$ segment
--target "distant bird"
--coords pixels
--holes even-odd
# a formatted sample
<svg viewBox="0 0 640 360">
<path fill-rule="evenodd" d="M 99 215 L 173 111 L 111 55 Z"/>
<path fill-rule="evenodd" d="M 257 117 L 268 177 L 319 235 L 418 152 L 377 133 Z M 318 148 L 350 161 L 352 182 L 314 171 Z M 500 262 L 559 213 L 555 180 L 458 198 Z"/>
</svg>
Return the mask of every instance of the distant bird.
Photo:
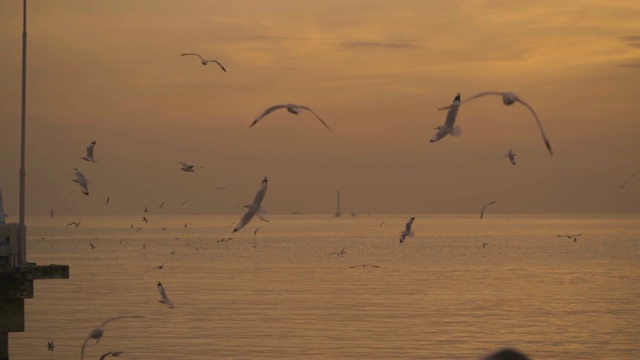
<svg viewBox="0 0 640 360">
<path fill-rule="evenodd" d="M 561 234 L 559 235 L 555 235 L 558 237 L 565 237 L 569 239 L 573 239 L 573 242 L 577 242 L 577 237 L 581 236 L 583 234 Z"/>
<path fill-rule="evenodd" d="M 76 168 L 75 167 L 74 172 L 75 179 L 72 180 L 72 182 L 78 183 L 81 188 L 84 195 L 89 196 L 88 185 L 89 182 L 83 174 Z"/>
<path fill-rule="evenodd" d="M 360 265 L 349 266 L 350 268 L 363 267 L 361 268 L 373 267 L 377 268 L 380 267 L 376 265 L 364 264 L 360 264 Z"/>
<path fill-rule="evenodd" d="M 205 59 L 200 55 L 196 53 L 184 53 L 180 55 L 183 56 L 196 56 L 200 58 L 203 66 L 207 65 L 209 62 L 213 62 L 217 64 L 225 73 L 226 71 L 225 67 L 218 61 L 216 60 L 209 60 Z"/>
<path fill-rule="evenodd" d="M 92 339 L 96 339 L 96 343 L 98 343 L 100 338 L 103 336 L 105 330 L 104 327 L 110 322 L 114 320 L 126 318 L 142 318 L 142 316 L 119 316 L 117 317 L 109 318 L 96 328 L 91 331 L 84 341 L 81 350 L 81 360 L 84 359 L 84 354 L 85 350 L 88 340 Z"/>
<path fill-rule="evenodd" d="M 527 356 L 520 352 L 516 350 L 510 349 L 503 349 L 486 356 L 480 360 L 530 360 Z"/>
<path fill-rule="evenodd" d="M 401 233 L 399 240 L 401 244 L 402 243 L 404 242 L 406 237 L 409 236 L 409 237 L 413 236 L 413 232 L 411 229 L 412 224 L 414 221 L 415 217 L 411 217 L 407 222 L 405 226 L 405 230 Z"/>
<path fill-rule="evenodd" d="M 146 244 L 143 243 L 142 249 L 146 249 Z"/>
<path fill-rule="evenodd" d="M 148 207 L 145 205 L 144 209 L 142 211 L 145 213 L 149 212 L 148 211 Z"/>
<path fill-rule="evenodd" d="M 52 207 L 50 210 L 50 218 L 53 218 L 54 216 L 54 210 Z"/>
<path fill-rule="evenodd" d="M 144 223 L 148 223 L 150 221 L 146 218 L 148 217 L 143 216 L 142 219 L 142 220 Z"/>
<path fill-rule="evenodd" d="M 194 169 L 195 165 L 188 164 L 184 162 L 179 162 L 180 165 L 181 163 L 181 170 L 185 172 L 192 172 L 196 171 Z M 197 166 L 200 168 L 205 168 L 202 166 Z M 187 201 L 188 203 L 188 200 Z"/>
<path fill-rule="evenodd" d="M 639 173 L 637 172 L 634 173 L 629 175 L 625 175 L 626 177 L 633 178 Z"/>
<path fill-rule="evenodd" d="M 93 141 L 87 146 L 86 151 L 86 155 L 80 158 L 83 160 L 95 163 L 96 161 L 93 156 L 94 152 L 94 148 L 96 144 L 96 141 Z"/>
<path fill-rule="evenodd" d="M 285 109 L 289 112 L 297 115 L 301 110 L 305 110 L 311 112 L 328 130 L 332 131 L 330 127 L 311 109 L 308 107 L 303 105 L 289 104 L 281 104 L 279 105 L 274 105 L 268 108 L 249 125 L 249 127 L 253 127 L 255 125 L 263 118 L 272 112 L 279 109 Z"/>
<path fill-rule="evenodd" d="M 170 259 L 166 261 L 161 264 L 162 265 L 156 266 L 154 267 L 149 270 L 150 271 L 157 269 L 159 270 L 163 270 L 164 266 L 167 262 L 171 261 L 171 259 Z M 172 253 L 171 255 L 173 255 Z"/>
<path fill-rule="evenodd" d="M 183 206 L 192 200 L 193 199 L 188 199 L 184 201 L 181 203 L 181 206 Z"/>
<path fill-rule="evenodd" d="M 157 288 L 160 294 L 161 298 L 161 300 L 157 300 L 160 302 L 165 304 L 170 308 L 174 308 L 174 306 L 167 296 L 164 288 L 160 281 L 158 281 L 157 286 Z"/>
<path fill-rule="evenodd" d="M 117 357 L 121 355 L 126 353 L 125 352 L 119 351 L 115 351 L 113 352 L 109 352 L 102 354 L 102 355 L 99 360 L 104 360 L 107 356 Z"/>
<path fill-rule="evenodd" d="M 507 156 L 512 164 L 512 165 L 516 165 L 515 157 L 518 155 L 514 153 L 512 149 L 508 149 L 510 150 L 505 155 L 506 158 Z"/>
<path fill-rule="evenodd" d="M 188 227 L 188 222 L 184 224 L 183 227 L 186 228 Z"/>
<path fill-rule="evenodd" d="M 330 255 L 344 256 L 346 253 L 346 252 L 345 248 L 341 248 L 343 249 L 339 252 L 331 252 Z"/>
<path fill-rule="evenodd" d="M 136 229 L 136 233 L 137 233 L 143 229 L 141 227 L 137 227 Z"/>
<path fill-rule="evenodd" d="M 379 225 L 379 227 L 383 227 L 382 226 L 385 222 L 386 221 L 382 221 Z"/>
<path fill-rule="evenodd" d="M 444 125 L 434 128 L 439 131 L 430 139 L 430 142 L 435 142 L 440 140 L 448 135 L 455 136 L 460 136 L 462 133 L 462 129 L 458 126 L 454 126 L 460 105 L 460 94 L 458 93 L 455 97 L 452 103 L 448 108 L 448 110 Z"/>
<path fill-rule="evenodd" d="M 495 201 L 491 201 L 491 202 L 487 204 L 482 207 L 480 215 L 480 219 L 483 219 L 484 213 L 484 211 L 488 206 L 493 204 L 497 202 Z"/>
<path fill-rule="evenodd" d="M 632 180 L 627 180 L 627 181 L 620 185 L 610 185 L 618 188 L 621 190 Z"/>
<path fill-rule="evenodd" d="M 227 186 L 221 186 L 223 187 L 219 187 L 215 188 L 216 191 L 221 190 L 228 188 Z"/>
<path fill-rule="evenodd" d="M 225 238 L 217 240 L 218 244 L 219 243 L 227 242 L 233 240 L 233 238 L 229 237 L 227 238 Z"/>
<path fill-rule="evenodd" d="M 254 230 L 253 234 L 254 232 L 254 235 L 255 237 L 260 229 L 260 227 L 258 227 Z"/>
<path fill-rule="evenodd" d="M 163 208 L 166 203 L 167 202 L 163 202 L 157 206 L 160 208 Z"/>
<path fill-rule="evenodd" d="M 110 197 L 107 197 L 104 203 L 106 205 L 108 205 L 110 202 Z"/>
<path fill-rule="evenodd" d="M 55 346 L 54 345 L 54 340 L 50 341 L 48 341 L 47 344 L 47 350 L 50 351 L 54 351 Z"/>
<path fill-rule="evenodd" d="M 483 246 L 484 249 L 487 245 L 488 247 L 488 243 L 484 242 L 483 242 L 482 246 Z"/>
<path fill-rule="evenodd" d="M 71 222 L 66 225 L 67 229 L 70 226 L 75 226 L 76 230 L 78 228 L 81 223 L 81 221 L 77 222 Z"/>
<path fill-rule="evenodd" d="M 267 177 L 264 177 L 260 188 L 256 194 L 254 199 L 252 203 L 242 207 L 248 208 L 246 212 L 239 222 L 234 228 L 233 231 L 234 233 L 238 231 L 251 221 L 251 220 L 258 212 L 262 210 L 261 204 L 266 194 L 267 186 L 268 184 Z"/>
<path fill-rule="evenodd" d="M 533 115 L 536 121 L 546 147 L 551 156 L 553 153 L 550 143 L 544 132 L 543 127 L 536 113 L 532 107 L 521 99 L 515 94 L 511 92 L 487 91 L 475 95 L 465 99 L 461 102 L 466 102 L 473 99 L 484 96 L 489 95 L 498 95 L 502 96 L 504 106 L 505 105 L 511 105 L 518 102 L 525 106 Z M 443 110 L 449 108 L 449 106 L 439 108 L 439 110 Z"/>
<path fill-rule="evenodd" d="M 91 249 L 95 249 L 96 247 L 90 242 L 89 242 Z"/>
<path fill-rule="evenodd" d="M 164 231 L 165 231 L 167 227 L 161 227 L 161 230 Z"/>
</svg>

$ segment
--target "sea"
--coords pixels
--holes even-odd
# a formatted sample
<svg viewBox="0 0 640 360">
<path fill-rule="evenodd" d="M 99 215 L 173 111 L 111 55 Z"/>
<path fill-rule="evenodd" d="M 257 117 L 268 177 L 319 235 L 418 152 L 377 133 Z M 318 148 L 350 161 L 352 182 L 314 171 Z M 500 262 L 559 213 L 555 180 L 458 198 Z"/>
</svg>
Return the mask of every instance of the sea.
<svg viewBox="0 0 640 360">
<path fill-rule="evenodd" d="M 98 359 L 107 352 L 122 351 L 121 359 L 197 359 L 478 359 L 500 348 L 514 348 L 534 359 L 640 359 L 640 214 L 566 214 L 550 215 L 485 213 L 483 220 L 476 214 L 459 215 L 409 214 L 361 214 L 337 218 L 331 215 L 272 215 L 263 221 L 255 217 L 243 230 L 231 232 L 241 215 L 148 215 L 149 223 L 144 223 L 141 216 L 27 217 L 27 260 L 41 265 L 62 264 L 70 266 L 69 280 L 35 280 L 35 297 L 25 301 L 25 332 L 9 334 L 9 359 L 81 359 L 81 348 L 88 334 L 106 319 L 119 316 L 139 316 L 109 321 L 99 342 L 88 340 L 84 359 Z M 156 286 L 160 280 L 175 308 L 162 304 Z M 399 235 L 413 215 L 413 235 L 400 244 Z M 47 351 L 47 341 L 54 341 L 54 351 Z"/>
</svg>

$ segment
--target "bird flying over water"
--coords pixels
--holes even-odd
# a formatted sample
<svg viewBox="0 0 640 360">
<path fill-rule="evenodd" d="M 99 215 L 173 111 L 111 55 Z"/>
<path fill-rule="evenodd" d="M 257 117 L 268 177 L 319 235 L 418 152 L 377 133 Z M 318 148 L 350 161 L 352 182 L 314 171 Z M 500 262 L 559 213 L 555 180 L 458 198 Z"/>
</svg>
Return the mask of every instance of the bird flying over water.
<svg viewBox="0 0 640 360">
<path fill-rule="evenodd" d="M 151 271 L 157 269 L 161 270 L 163 269 L 165 264 L 170 261 L 172 260 L 170 259 L 166 261 L 161 264 L 161 265 L 153 267 L 153 268 L 148 271 Z M 171 255 L 173 255 L 172 253 Z"/>
<path fill-rule="evenodd" d="M 217 64 L 224 72 L 227 72 L 225 68 L 220 62 L 216 60 L 212 60 L 204 59 L 200 54 L 194 53 L 184 53 L 180 55 L 183 56 L 196 56 L 200 58 L 203 66 L 207 65 L 209 62 L 213 62 Z"/>
<path fill-rule="evenodd" d="M 498 95 L 502 96 L 504 106 L 505 105 L 511 105 L 518 102 L 527 108 L 535 118 L 545 145 L 550 155 L 553 155 L 553 151 L 551 147 L 550 143 L 544 132 L 543 127 L 534 109 L 527 103 L 518 97 L 515 93 L 511 92 L 486 91 L 472 96 L 463 100 L 462 102 L 466 102 L 473 99 L 484 96 L 489 95 Z M 439 110 L 443 110 L 452 107 L 450 106 L 440 107 Z"/>
<path fill-rule="evenodd" d="M 331 252 L 330 255 L 344 256 L 346 253 L 346 252 L 345 248 L 341 248 L 343 249 L 339 252 Z"/>
<path fill-rule="evenodd" d="M 90 242 L 89 242 L 91 249 L 95 249 L 96 247 Z"/>
<path fill-rule="evenodd" d="M 181 170 L 185 172 L 193 172 L 195 171 L 194 167 L 197 165 L 186 164 L 188 163 L 183 162 L 179 162 L 180 165 L 181 163 Z M 203 168 L 203 166 L 198 166 L 199 168 Z"/>
<path fill-rule="evenodd" d="M 266 194 L 267 186 L 268 184 L 267 177 L 264 177 L 260 188 L 256 194 L 252 203 L 242 207 L 248 208 L 246 212 L 239 222 L 234 228 L 233 231 L 234 233 L 238 231 L 251 221 L 252 218 L 262 209 L 261 204 Z"/>
<path fill-rule="evenodd" d="M 80 158 L 83 160 L 95 163 L 96 161 L 93 156 L 94 152 L 94 148 L 96 144 L 96 141 L 93 141 L 87 146 L 86 151 L 86 155 Z"/>
<path fill-rule="evenodd" d="M 514 153 L 512 149 L 508 149 L 510 150 L 505 155 L 505 157 L 508 157 L 510 161 L 513 165 L 516 165 L 515 159 L 515 155 L 516 156 L 518 155 Z"/>
<path fill-rule="evenodd" d="M 160 294 L 161 298 L 161 300 L 157 300 L 160 302 L 165 304 L 170 308 L 174 308 L 174 306 L 167 296 L 164 288 L 160 281 L 158 281 L 157 286 L 157 288 Z"/>
<path fill-rule="evenodd" d="M 85 339 L 81 349 L 81 360 L 85 359 L 84 358 L 84 354 L 85 350 L 88 340 L 92 339 L 96 339 L 96 343 L 98 343 L 100 338 L 103 336 L 105 330 L 104 327 L 110 322 L 114 320 L 125 318 L 142 318 L 142 316 L 119 316 L 117 317 L 109 318 L 96 328 L 92 330 L 89 334 Z"/>
<path fill-rule="evenodd" d="M 439 131 L 431 138 L 430 142 L 434 142 L 438 141 L 448 135 L 455 136 L 460 136 L 462 133 L 462 129 L 458 126 L 454 126 L 457 115 L 460 105 L 460 94 L 458 93 L 455 97 L 452 103 L 448 108 L 448 110 L 444 125 L 435 127 Z"/>
<path fill-rule="evenodd" d="M 491 201 L 491 202 L 487 204 L 482 207 L 480 215 L 480 219 L 482 219 L 484 215 L 484 211 L 488 206 L 493 204 L 497 202 L 495 201 Z"/>
<path fill-rule="evenodd" d="M 54 351 L 55 346 L 54 345 L 54 340 L 53 340 L 49 342 L 48 340 L 47 345 L 47 350 L 50 351 Z"/>
<path fill-rule="evenodd" d="M 76 168 L 75 167 L 74 172 L 75 179 L 72 180 L 72 182 L 78 183 L 81 188 L 84 195 L 89 196 L 88 185 L 89 182 L 83 174 Z"/>
<path fill-rule="evenodd" d="M 399 240 L 401 244 L 402 243 L 404 242 L 406 237 L 409 236 L 409 237 L 413 236 L 413 232 L 411 229 L 412 224 L 414 221 L 415 217 L 411 217 L 407 222 L 405 226 L 405 230 L 401 233 Z"/>
<path fill-rule="evenodd" d="M 610 185 L 618 188 L 621 190 L 632 180 L 627 180 L 627 181 L 620 185 Z"/>
<path fill-rule="evenodd" d="M 350 268 L 363 267 L 361 268 L 373 267 L 377 268 L 380 267 L 376 265 L 364 264 L 360 264 L 360 265 L 349 266 Z"/>
<path fill-rule="evenodd" d="M 112 352 L 107 352 L 103 354 L 102 355 L 99 360 L 104 360 L 107 356 L 117 357 L 121 355 L 126 353 L 122 351 L 114 351 Z"/>
<path fill-rule="evenodd" d="M 296 115 L 302 110 L 310 111 L 329 131 L 332 131 L 330 127 L 311 109 L 308 107 L 303 105 L 289 104 L 281 104 L 279 105 L 274 105 L 268 108 L 249 125 L 249 127 L 253 127 L 255 125 L 263 118 L 272 112 L 279 109 L 285 109 L 289 112 Z"/>
</svg>

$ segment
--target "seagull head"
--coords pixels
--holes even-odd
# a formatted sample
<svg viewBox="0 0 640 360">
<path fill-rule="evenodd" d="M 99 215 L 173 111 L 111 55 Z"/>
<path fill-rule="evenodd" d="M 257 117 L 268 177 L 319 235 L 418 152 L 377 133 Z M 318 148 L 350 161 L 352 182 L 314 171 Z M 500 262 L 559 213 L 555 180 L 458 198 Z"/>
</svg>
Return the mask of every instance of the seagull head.
<svg viewBox="0 0 640 360">
<path fill-rule="evenodd" d="M 504 93 L 503 94 L 503 104 L 506 105 L 511 105 L 517 101 L 518 99 L 517 95 L 511 92 L 506 92 Z"/>
<path fill-rule="evenodd" d="M 299 111 L 296 107 L 292 106 L 287 106 L 287 111 L 293 114 L 297 114 L 296 115 L 300 112 Z"/>
<path fill-rule="evenodd" d="M 462 100 L 460 98 L 460 93 L 457 93 L 456 98 L 455 96 L 454 101 L 458 101 Z"/>
</svg>

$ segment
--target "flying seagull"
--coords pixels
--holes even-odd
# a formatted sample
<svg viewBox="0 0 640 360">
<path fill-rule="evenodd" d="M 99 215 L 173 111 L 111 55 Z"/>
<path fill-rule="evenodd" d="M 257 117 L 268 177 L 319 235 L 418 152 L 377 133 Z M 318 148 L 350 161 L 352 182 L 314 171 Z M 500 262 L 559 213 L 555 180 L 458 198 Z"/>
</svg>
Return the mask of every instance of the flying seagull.
<svg viewBox="0 0 640 360">
<path fill-rule="evenodd" d="M 102 354 L 102 355 L 99 360 L 104 360 L 107 356 L 117 357 L 121 355 L 126 353 L 125 352 L 119 351 L 115 351 L 113 352 L 109 352 Z"/>
<path fill-rule="evenodd" d="M 188 164 L 184 162 L 179 162 L 180 165 L 181 163 L 181 170 L 185 172 L 192 172 L 196 171 L 194 169 L 195 165 Z M 203 166 L 198 166 L 199 168 L 203 168 Z"/>
<path fill-rule="evenodd" d="M 242 206 L 248 209 L 239 222 L 234 228 L 233 231 L 234 233 L 238 231 L 243 228 L 246 224 L 250 222 L 253 217 L 257 213 L 261 210 L 261 204 L 266 194 L 267 186 L 268 184 L 267 177 L 265 177 L 262 182 L 260 188 L 256 194 L 252 204 Z"/>
<path fill-rule="evenodd" d="M 94 150 L 95 144 L 96 146 L 96 141 L 93 141 L 87 146 L 86 151 L 86 155 L 80 158 L 83 160 L 95 163 L 96 161 L 93 156 Z"/>
<path fill-rule="evenodd" d="M 104 203 L 106 205 L 108 205 L 110 202 L 110 197 L 107 197 Z"/>
<path fill-rule="evenodd" d="M 510 161 L 513 165 L 516 165 L 515 158 L 518 155 L 514 153 L 512 149 L 508 149 L 510 150 L 505 155 L 505 157 L 508 157 Z"/>
<path fill-rule="evenodd" d="M 170 261 L 172 260 L 170 259 L 166 261 L 161 264 L 161 265 L 153 267 L 153 268 L 148 271 L 151 271 L 157 269 L 161 270 L 163 269 L 165 264 Z"/>
<path fill-rule="evenodd" d="M 475 95 L 465 99 L 461 102 L 466 102 L 473 99 L 484 96 L 489 95 L 498 95 L 502 96 L 504 106 L 505 105 L 511 105 L 517 102 L 521 103 L 524 106 L 531 112 L 535 119 L 539 128 L 541 134 L 546 147 L 550 154 L 553 155 L 553 151 L 551 147 L 550 143 L 546 136 L 544 132 L 543 127 L 534 109 L 528 104 L 517 96 L 515 93 L 511 92 L 486 91 Z M 439 108 L 439 110 L 443 110 L 448 108 L 453 105 Z"/>
<path fill-rule="evenodd" d="M 344 256 L 346 253 L 346 252 L 345 248 L 341 248 L 343 249 L 339 252 L 331 252 L 330 255 Z"/>
<path fill-rule="evenodd" d="M 216 191 L 221 190 L 228 188 L 227 186 L 223 186 L 215 188 Z"/>
<path fill-rule="evenodd" d="M 91 331 L 84 341 L 81 351 L 81 360 L 85 359 L 84 358 L 84 354 L 85 350 L 88 340 L 92 339 L 96 339 L 96 343 L 98 343 L 100 338 L 103 336 L 105 330 L 104 327 L 111 321 L 124 318 L 142 318 L 142 316 L 119 316 L 117 317 L 110 318 L 106 320 L 99 326 Z"/>
<path fill-rule="evenodd" d="M 441 126 L 437 126 L 435 129 L 439 131 L 431 138 L 430 142 L 434 142 L 438 141 L 444 137 L 448 135 L 455 136 L 460 136 L 462 133 L 462 129 L 458 126 L 454 126 L 457 115 L 460 105 L 460 94 L 458 93 L 455 97 L 452 103 L 448 108 L 445 124 Z"/>
<path fill-rule="evenodd" d="M 89 196 L 88 185 L 89 182 L 81 172 L 76 168 L 75 167 L 74 172 L 75 179 L 71 181 L 74 182 L 78 183 L 81 188 L 84 195 Z"/>
<path fill-rule="evenodd" d="M 632 180 L 629 180 L 620 185 L 610 185 L 618 188 L 621 190 Z"/>
<path fill-rule="evenodd" d="M 484 211 L 488 206 L 493 204 L 497 202 L 495 201 L 491 201 L 491 202 L 487 204 L 482 207 L 480 215 L 480 219 L 482 219 L 484 215 Z"/>
<path fill-rule="evenodd" d="M 637 172 L 634 173 L 629 175 L 627 175 L 625 174 L 626 177 L 633 178 L 639 173 Z"/>
<path fill-rule="evenodd" d="M 49 342 L 48 340 L 47 345 L 47 350 L 50 351 L 54 351 L 55 346 L 54 345 L 54 340 L 53 340 Z"/>
<path fill-rule="evenodd" d="M 555 236 L 560 237 L 565 237 L 569 239 L 574 239 L 575 241 L 577 237 L 583 235 L 581 234 L 560 234 Z"/>
<path fill-rule="evenodd" d="M 308 107 L 303 105 L 289 104 L 281 104 L 279 105 L 274 105 L 268 108 L 249 125 L 249 127 L 253 127 L 255 125 L 264 117 L 276 110 L 281 109 L 285 109 L 289 112 L 297 115 L 302 110 L 306 110 L 310 112 L 330 131 L 332 131 L 330 127 L 311 109 Z"/>
<path fill-rule="evenodd" d="M 503 349 L 488 355 L 482 358 L 481 360 L 529 360 L 529 358 L 524 354 L 516 350 L 510 349 Z"/>
<path fill-rule="evenodd" d="M 413 224 L 415 218 L 413 217 L 411 217 L 407 222 L 405 226 L 405 230 L 403 232 L 402 231 L 399 239 L 400 243 L 403 243 L 404 242 L 406 237 L 409 236 L 409 237 L 413 236 L 413 231 L 411 230 L 412 222 Z"/>
<path fill-rule="evenodd" d="M 205 59 L 200 55 L 196 53 L 184 53 L 180 55 L 183 56 L 196 56 L 200 58 L 203 66 L 207 65 L 209 62 L 213 62 L 217 64 L 225 73 L 226 71 L 225 67 L 218 61 L 216 60 L 209 60 Z"/>
<path fill-rule="evenodd" d="M 174 308 L 174 306 L 167 296 L 164 288 L 160 281 L 158 281 L 157 286 L 157 288 L 159 292 L 162 299 L 157 301 L 165 304 L 170 308 Z"/>
<path fill-rule="evenodd" d="M 193 199 L 190 198 L 186 200 L 181 203 L 181 206 L 184 206 L 185 205 Z"/>
<path fill-rule="evenodd" d="M 363 267 L 361 268 L 373 267 L 377 268 L 380 267 L 376 265 L 364 264 L 360 264 L 360 265 L 349 266 L 350 268 Z"/>
<path fill-rule="evenodd" d="M 96 247 L 90 242 L 89 242 L 91 249 L 95 249 Z"/>
</svg>

